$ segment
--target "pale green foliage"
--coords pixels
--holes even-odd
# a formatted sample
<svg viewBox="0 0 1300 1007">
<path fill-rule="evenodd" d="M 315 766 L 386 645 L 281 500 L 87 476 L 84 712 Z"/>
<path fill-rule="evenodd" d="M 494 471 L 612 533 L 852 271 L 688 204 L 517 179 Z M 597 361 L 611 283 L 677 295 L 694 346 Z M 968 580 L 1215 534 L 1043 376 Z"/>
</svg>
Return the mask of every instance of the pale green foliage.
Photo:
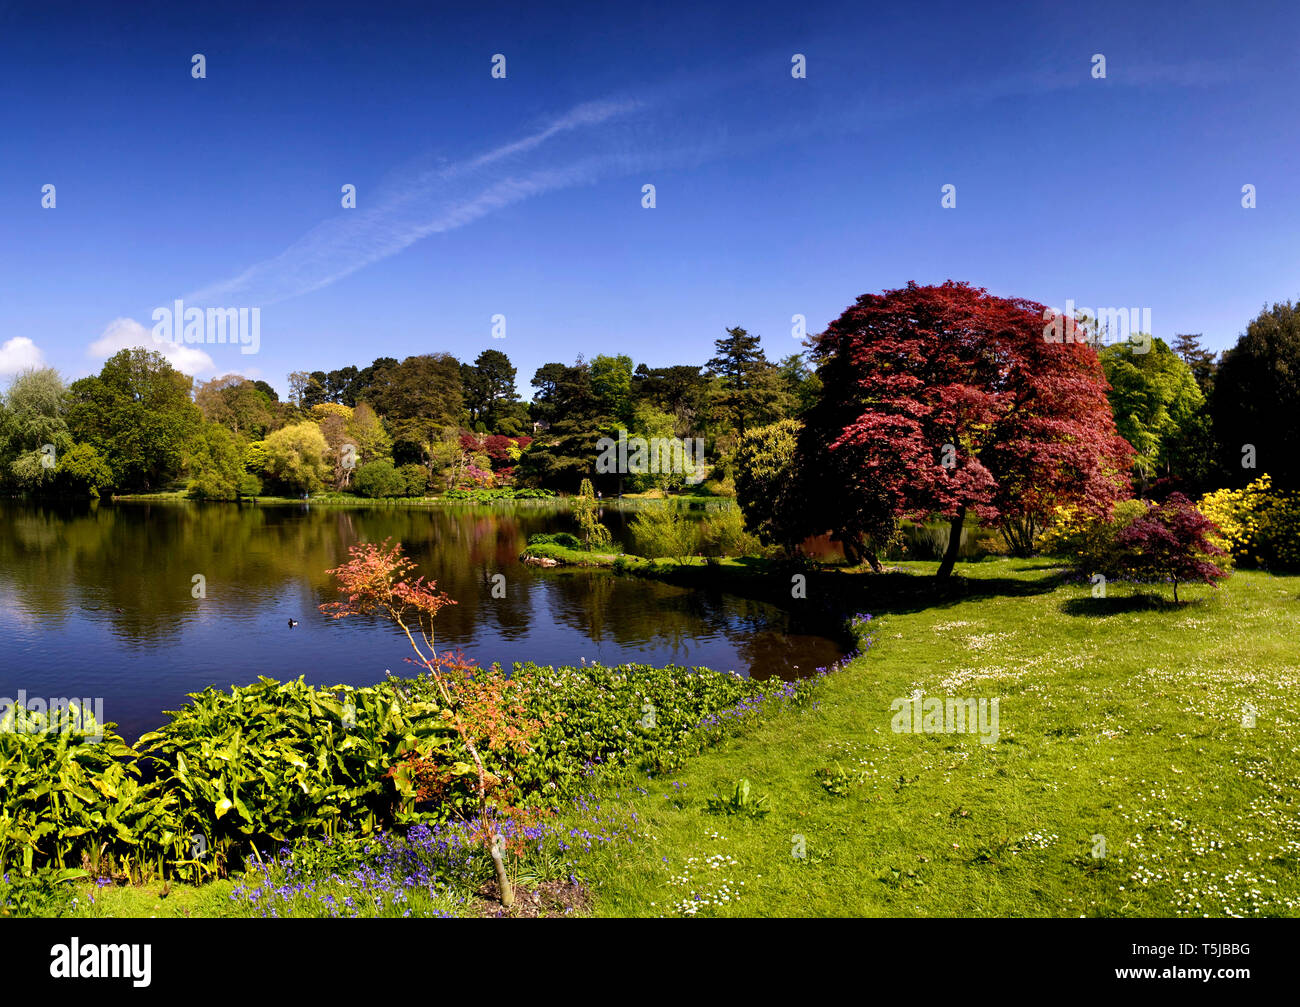
<svg viewBox="0 0 1300 1007">
<path fill-rule="evenodd" d="M 644 402 L 635 406 L 629 438 L 640 437 L 649 442 L 656 438 L 672 438 L 675 434 L 675 418 L 670 414 Z M 632 492 L 642 492 L 656 488 L 666 492 L 680 487 L 685 479 L 686 472 L 648 472 L 628 475 L 627 483 Z"/>
<path fill-rule="evenodd" d="M 730 502 L 711 512 L 699 524 L 699 548 L 706 556 L 740 556 L 761 554 L 762 549 L 760 541 L 746 529 L 743 516 L 738 506 Z"/>
<path fill-rule="evenodd" d="M 698 522 L 689 517 L 685 505 L 678 501 L 667 501 L 661 506 L 650 507 L 637 513 L 631 525 L 638 554 L 651 558 L 666 557 L 674 559 L 679 565 L 696 552 L 699 544 L 700 530 Z"/>
<path fill-rule="evenodd" d="M 803 538 L 797 496 L 798 485 L 796 459 L 797 440 L 802 426 L 798 420 L 786 419 L 769 425 L 749 430 L 739 439 L 734 462 L 737 501 L 744 516 L 745 525 L 763 541 L 790 548 Z"/>
<path fill-rule="evenodd" d="M 288 489 L 298 492 L 317 493 L 323 487 L 331 472 L 328 445 L 317 423 L 308 421 L 286 427 L 269 435 L 264 442 L 267 457 L 265 467 L 267 475 Z"/>
<path fill-rule="evenodd" d="M 226 427 L 213 423 L 205 423 L 191 443 L 187 466 L 191 476 L 187 486 L 188 495 L 195 498 L 219 500 L 236 499 L 240 494 L 246 472 L 243 465 L 244 451 L 239 438 Z"/>
<path fill-rule="evenodd" d="M 599 505 L 595 497 L 593 485 L 589 479 L 584 479 L 581 484 L 579 495 L 573 499 L 573 509 L 580 528 L 585 547 L 589 550 L 593 548 L 605 546 L 611 542 L 611 533 L 599 519 Z"/>
<path fill-rule="evenodd" d="M 25 370 L 13 379 L 3 399 L 3 409 L 0 413 L 0 457 L 8 470 L 2 477 L 13 482 L 19 491 L 26 492 L 47 488 L 54 483 L 58 471 L 42 450 L 47 444 L 54 448 L 54 461 L 73 446 L 64 414 L 67 390 L 57 372 L 51 368 Z"/>
<path fill-rule="evenodd" d="M 110 486 L 112 482 L 112 472 L 102 457 L 93 446 L 83 443 L 77 443 L 58 457 L 57 470 L 59 476 L 71 490 L 93 497 L 98 497 L 102 488 Z"/>
</svg>

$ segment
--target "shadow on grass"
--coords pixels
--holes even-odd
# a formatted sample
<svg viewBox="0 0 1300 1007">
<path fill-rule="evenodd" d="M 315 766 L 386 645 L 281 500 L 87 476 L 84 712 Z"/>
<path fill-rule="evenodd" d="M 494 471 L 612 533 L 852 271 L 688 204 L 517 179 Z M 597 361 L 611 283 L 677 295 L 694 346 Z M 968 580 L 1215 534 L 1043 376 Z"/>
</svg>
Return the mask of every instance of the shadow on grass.
<svg viewBox="0 0 1300 1007">
<path fill-rule="evenodd" d="M 960 565 L 952 577 L 941 582 L 931 575 L 892 571 L 876 574 L 847 574 L 830 580 L 826 587 L 840 590 L 842 598 L 874 614 L 905 614 L 930 609 L 950 607 L 981 598 L 1032 597 L 1050 593 L 1068 581 L 1068 571 L 1047 568 L 1053 571 L 1041 577 L 962 577 Z M 815 581 L 809 577 L 810 594 Z"/>
<path fill-rule="evenodd" d="M 1071 571 L 1056 564 L 1035 564 L 1016 571 L 1035 572 L 1040 576 L 966 576 L 963 571 L 976 572 L 981 563 L 959 563 L 951 577 L 941 581 L 928 572 L 888 569 L 880 573 L 834 566 L 816 568 L 745 556 L 726 566 L 691 565 L 636 572 L 684 587 L 761 600 L 789 610 L 818 609 L 837 618 L 856 612 L 869 612 L 876 615 L 913 613 L 934 608 L 946 608 L 982 598 L 1015 597 L 1026 598 L 1051 593 L 1071 578 Z M 805 593 L 793 593 L 794 577 L 804 577 Z"/>
<path fill-rule="evenodd" d="M 1095 618 L 1102 618 L 1142 611 L 1165 611 L 1199 607 L 1204 603 L 1204 599 L 1183 599 L 1177 602 L 1163 596 L 1146 591 L 1130 595 L 1099 598 L 1089 596 L 1065 600 L 1059 608 L 1067 615 Z"/>
</svg>

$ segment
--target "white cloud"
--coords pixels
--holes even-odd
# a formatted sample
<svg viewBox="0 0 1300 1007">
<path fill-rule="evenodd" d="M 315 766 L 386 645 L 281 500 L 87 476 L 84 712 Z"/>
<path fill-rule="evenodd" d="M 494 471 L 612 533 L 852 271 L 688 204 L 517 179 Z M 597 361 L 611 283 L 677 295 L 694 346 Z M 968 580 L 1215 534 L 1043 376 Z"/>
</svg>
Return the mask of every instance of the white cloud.
<svg viewBox="0 0 1300 1007">
<path fill-rule="evenodd" d="M 176 344 L 168 340 L 155 340 L 151 330 L 132 319 L 118 318 L 110 322 L 99 339 L 90 344 L 88 351 L 89 356 L 106 359 L 123 349 L 141 347 L 159 352 L 178 370 L 191 376 L 216 368 L 212 359 L 206 352 L 190 346 Z"/>
<path fill-rule="evenodd" d="M 43 353 L 29 337 L 13 337 L 0 346 L 0 375 L 12 375 L 29 368 L 38 368 L 46 366 Z"/>
</svg>

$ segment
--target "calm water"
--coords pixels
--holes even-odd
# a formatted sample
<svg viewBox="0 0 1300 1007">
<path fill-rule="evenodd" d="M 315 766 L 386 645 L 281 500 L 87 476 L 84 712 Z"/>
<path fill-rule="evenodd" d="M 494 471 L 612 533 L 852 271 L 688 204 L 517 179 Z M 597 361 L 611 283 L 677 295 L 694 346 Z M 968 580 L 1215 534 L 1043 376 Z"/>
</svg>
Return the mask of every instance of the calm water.
<svg viewBox="0 0 1300 1007">
<path fill-rule="evenodd" d="M 399 539 L 423 573 L 459 602 L 437 617 L 438 648 L 460 648 L 480 663 L 525 661 L 678 664 L 793 679 L 839 657 L 846 643 L 826 617 L 791 615 L 769 604 L 595 571 L 538 570 L 517 561 L 530 533 L 574 530 L 571 514 L 552 507 L 511 509 L 473 506 L 428 508 L 256 507 L 227 504 L 127 504 L 50 508 L 0 501 L 0 697 L 103 697 L 105 715 L 129 741 L 162 723 L 161 710 L 178 708 L 189 692 L 250 682 L 260 674 L 280 679 L 302 676 L 314 684 L 372 684 L 388 670 L 410 675 L 407 641 L 393 626 L 358 618 L 330 620 L 317 607 L 338 597 L 325 570 L 345 561 L 349 544 Z M 624 538 L 626 513 L 605 514 L 617 540 Z M 206 599 L 192 598 L 193 575 L 206 577 Z M 492 598 L 494 574 L 504 574 L 506 598 Z"/>
</svg>

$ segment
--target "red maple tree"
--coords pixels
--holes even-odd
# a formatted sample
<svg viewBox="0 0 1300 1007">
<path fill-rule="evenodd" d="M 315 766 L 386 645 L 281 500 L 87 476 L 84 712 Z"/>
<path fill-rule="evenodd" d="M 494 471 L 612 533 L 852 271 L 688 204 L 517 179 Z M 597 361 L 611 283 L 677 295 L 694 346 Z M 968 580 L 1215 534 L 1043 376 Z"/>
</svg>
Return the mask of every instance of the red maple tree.
<svg viewBox="0 0 1300 1007">
<path fill-rule="evenodd" d="M 862 296 L 813 341 L 812 353 L 824 390 L 808 416 L 800 450 L 820 521 L 853 553 L 875 553 L 868 541 L 903 517 L 922 519 L 936 514 L 950 520 L 952 533 L 937 575 L 947 577 L 956 559 L 966 512 L 1000 524 L 1014 550 L 1025 553 L 1054 504 L 1072 503 L 1102 514 L 1127 494 L 1130 447 L 1117 433 L 1106 394 L 1108 387 L 1094 349 L 1085 343 L 1053 341 L 1044 334 L 1052 313 L 1036 302 L 991 295 L 966 283 L 949 281 L 937 286 L 916 285 Z"/>
<path fill-rule="evenodd" d="M 1216 581 L 1227 576 L 1228 572 L 1212 558 L 1226 556 L 1226 551 L 1211 540 L 1211 536 L 1220 534 L 1218 527 L 1181 493 L 1173 493 L 1162 503 L 1147 502 L 1147 512 L 1122 529 L 1116 537 L 1117 553 L 1122 570 L 1135 579 L 1150 581 L 1172 581 L 1174 601 L 1178 602 L 1179 582 L 1200 582 L 1217 586 Z"/>
</svg>

